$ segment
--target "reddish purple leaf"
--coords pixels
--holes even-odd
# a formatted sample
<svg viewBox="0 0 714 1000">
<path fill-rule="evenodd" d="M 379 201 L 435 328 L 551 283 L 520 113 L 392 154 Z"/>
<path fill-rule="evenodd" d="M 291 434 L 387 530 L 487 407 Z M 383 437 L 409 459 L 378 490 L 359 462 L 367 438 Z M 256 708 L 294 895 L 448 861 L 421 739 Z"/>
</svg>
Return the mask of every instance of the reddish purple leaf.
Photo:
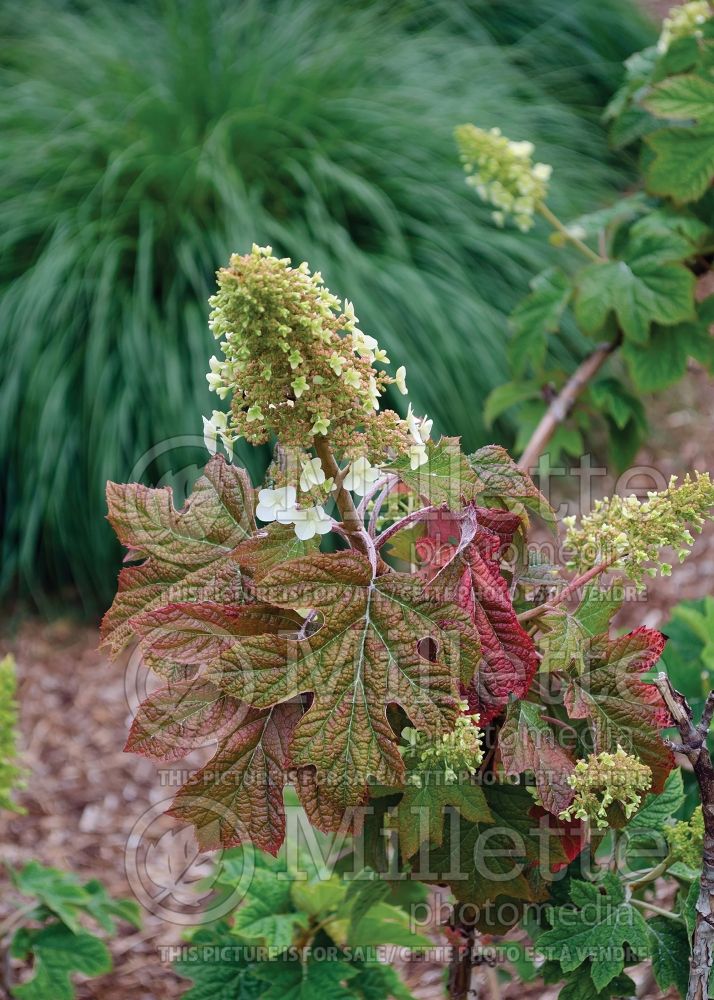
<svg viewBox="0 0 714 1000">
<path fill-rule="evenodd" d="M 454 602 L 467 611 L 474 621 L 481 641 L 482 657 L 479 668 L 468 690 L 471 707 L 479 712 L 483 725 L 501 712 L 512 694 L 521 699 L 527 693 L 538 665 L 538 659 L 533 641 L 518 622 L 506 582 L 501 573 L 498 556 L 504 541 L 509 541 L 515 529 L 514 515 L 495 518 L 494 512 L 467 507 L 461 515 L 445 515 L 429 521 L 427 539 L 432 547 L 432 558 L 422 570 L 428 582 L 428 593 L 439 596 L 441 600 Z M 500 529 L 498 533 L 485 525 L 489 522 Z"/>
</svg>

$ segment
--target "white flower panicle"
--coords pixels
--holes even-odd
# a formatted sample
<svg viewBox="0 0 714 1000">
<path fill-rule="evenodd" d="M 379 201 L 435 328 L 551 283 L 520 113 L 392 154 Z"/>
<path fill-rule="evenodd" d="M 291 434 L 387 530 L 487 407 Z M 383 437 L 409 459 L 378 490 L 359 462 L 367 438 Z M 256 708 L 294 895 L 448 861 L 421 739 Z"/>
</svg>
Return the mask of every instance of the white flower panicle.
<svg viewBox="0 0 714 1000">
<path fill-rule="evenodd" d="M 698 38 L 702 36 L 701 26 L 712 17 L 712 8 L 708 0 L 693 0 L 695 1 L 671 8 L 668 15 L 663 21 L 663 26 L 657 45 L 657 51 L 661 54 L 666 53 L 673 42 L 681 38 L 690 37 Z"/>
<path fill-rule="evenodd" d="M 208 388 L 231 403 L 229 412 L 214 410 L 210 418 L 203 417 L 205 446 L 214 455 L 220 441 L 231 456 L 234 442 L 241 437 L 256 446 L 277 439 L 284 453 L 300 456 L 288 468 L 278 468 L 268 481 L 277 488 L 260 490 L 256 514 L 261 521 L 293 524 L 298 537 L 306 539 L 328 532 L 334 524 L 321 505 L 335 486 L 332 478 L 328 480 L 320 458 L 313 456 L 318 449 L 316 439 L 329 436 L 329 448 L 343 468 L 343 486 L 358 496 L 367 497 L 381 476 L 381 465 L 407 453 L 413 470 L 427 462 L 432 420 L 416 417 L 410 405 L 406 420 L 392 410 L 380 410 L 381 398 L 389 385 L 406 395 L 406 366 L 399 366 L 393 378 L 377 366 L 391 363 L 376 339 L 360 329 L 352 302 L 339 300 L 325 287 L 320 273 L 311 273 L 306 262 L 294 268 L 288 258 L 276 259 L 270 247 L 253 247 L 250 254 L 231 256 L 229 266 L 218 271 L 218 291 L 211 299 L 210 327 L 225 357 L 209 359 Z"/>
<path fill-rule="evenodd" d="M 464 124 L 454 131 L 469 185 L 474 187 L 481 199 L 494 207 L 493 218 L 498 225 L 503 225 L 507 216 L 512 216 L 519 229 L 524 233 L 532 227 L 536 210 L 546 200 L 552 167 L 546 163 L 532 163 L 533 144 L 527 141 L 512 141 L 505 137 L 497 127 L 486 131 L 471 124 Z"/>
</svg>

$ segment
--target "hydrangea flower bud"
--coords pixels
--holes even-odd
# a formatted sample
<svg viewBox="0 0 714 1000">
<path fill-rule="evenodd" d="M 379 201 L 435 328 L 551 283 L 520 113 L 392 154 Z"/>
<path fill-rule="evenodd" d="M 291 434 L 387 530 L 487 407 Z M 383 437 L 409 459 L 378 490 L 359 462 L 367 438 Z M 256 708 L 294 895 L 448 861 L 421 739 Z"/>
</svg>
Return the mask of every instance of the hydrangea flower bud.
<svg viewBox="0 0 714 1000">
<path fill-rule="evenodd" d="M 574 517 L 564 518 L 563 522 L 567 530 L 565 545 L 570 552 L 568 567 L 582 572 L 605 560 L 613 560 L 613 569 L 623 570 L 642 590 L 644 575 L 655 576 L 658 571 L 663 575 L 669 575 L 672 565 L 659 559 L 662 548 L 674 548 L 680 563 L 686 557 L 694 540 L 691 531 L 700 532 L 714 505 L 714 486 L 708 473 L 696 473 L 693 480 L 688 474 L 678 487 L 676 477 L 671 478 L 667 488 L 660 492 L 649 492 L 647 500 L 641 502 L 635 496 L 606 498 L 595 501 L 592 512 L 582 517 L 578 527 Z"/>
<path fill-rule="evenodd" d="M 389 361 L 375 338 L 361 331 L 351 302 L 341 303 L 324 285 L 319 273 L 311 274 L 306 263 L 294 268 L 289 259 L 276 259 L 270 248 L 253 247 L 251 254 L 231 256 L 229 266 L 218 271 L 218 291 L 210 300 L 212 310 L 209 324 L 223 351 L 224 360 L 210 359 L 209 387 L 221 397 L 232 394 L 231 414 L 224 435 L 232 440 L 240 436 L 254 444 L 263 444 L 275 435 L 283 446 L 309 450 L 316 435 L 330 435 L 331 445 L 336 452 L 360 453 L 375 461 L 405 450 L 409 444 L 407 426 L 394 411 L 380 411 L 380 400 L 388 384 L 403 383 L 375 366 Z"/>
<path fill-rule="evenodd" d="M 664 828 L 664 834 L 669 846 L 669 852 L 673 862 L 680 862 L 693 869 L 701 868 L 704 833 L 704 824 L 702 807 L 698 806 L 688 821 L 679 821 L 672 825 Z"/>
<path fill-rule="evenodd" d="M 481 199 L 494 207 L 493 218 L 497 225 L 502 225 L 509 214 L 523 233 L 532 227 L 536 210 L 546 199 L 552 168 L 545 163 L 532 163 L 533 144 L 527 141 L 516 142 L 505 137 L 497 127 L 486 131 L 468 123 L 456 129 L 455 134 L 469 185 L 474 187 Z"/>
<path fill-rule="evenodd" d="M 695 0 L 685 4 L 671 8 L 668 15 L 663 21 L 663 27 L 657 45 L 657 51 L 663 55 L 669 48 L 673 41 L 689 36 L 701 37 L 700 26 L 712 16 L 712 8 L 708 0 Z"/>
<path fill-rule="evenodd" d="M 458 718 L 453 730 L 434 739 L 412 728 L 405 728 L 402 732 L 402 737 L 408 744 L 400 749 L 410 773 L 409 781 L 413 784 L 421 785 L 423 777 L 431 773 L 437 772 L 444 783 L 452 784 L 457 782 L 460 774 L 474 775 L 483 760 L 482 733 L 479 727 L 479 714 L 468 714 L 468 703 L 462 701 L 461 708 L 462 713 Z"/>
<path fill-rule="evenodd" d="M 575 796 L 570 806 L 560 813 L 560 818 L 568 821 L 575 819 L 591 821 L 600 829 L 608 828 L 607 808 L 616 802 L 621 805 L 627 818 L 631 817 L 640 805 L 642 795 L 650 788 L 652 779 L 651 769 L 618 745 L 614 753 L 604 752 L 592 754 L 585 760 L 578 761 L 573 772 L 568 779 L 568 783 L 575 792 Z"/>
</svg>

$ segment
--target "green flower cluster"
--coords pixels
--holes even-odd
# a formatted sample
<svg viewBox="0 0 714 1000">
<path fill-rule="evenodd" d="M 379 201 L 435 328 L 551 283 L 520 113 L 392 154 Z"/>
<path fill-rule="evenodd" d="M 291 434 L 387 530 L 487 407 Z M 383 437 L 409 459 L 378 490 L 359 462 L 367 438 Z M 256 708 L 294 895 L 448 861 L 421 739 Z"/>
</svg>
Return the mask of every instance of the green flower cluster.
<svg viewBox="0 0 714 1000">
<path fill-rule="evenodd" d="M 17 724 L 16 681 L 15 662 L 9 655 L 0 661 L 0 809 L 21 812 L 21 808 L 13 801 L 13 792 L 24 787 L 24 771 L 17 761 Z"/>
<path fill-rule="evenodd" d="M 324 286 L 320 273 L 311 274 L 306 263 L 293 268 L 289 259 L 273 257 L 271 247 L 253 247 L 251 254 L 231 256 L 229 266 L 218 271 L 218 291 L 211 299 L 210 325 L 226 359 L 212 358 L 207 378 L 211 389 L 222 399 L 232 394 L 232 409 L 228 419 L 217 410 L 204 425 L 207 441 L 220 436 L 229 450 L 237 436 L 257 445 L 267 442 L 274 434 L 284 447 L 310 448 L 316 435 L 328 435 L 335 450 L 379 460 L 395 450 L 405 450 L 409 444 L 409 429 L 394 411 L 379 412 L 380 398 L 391 382 L 406 392 L 402 367 L 394 378 L 374 366 L 390 362 L 374 338 L 361 332 L 351 302 L 342 303 Z"/>
<path fill-rule="evenodd" d="M 494 206 L 493 219 L 499 225 L 503 225 L 507 214 L 512 215 L 517 226 L 523 233 L 532 227 L 536 210 L 545 201 L 552 169 L 550 165 L 532 162 L 533 144 L 527 141 L 512 141 L 503 136 L 497 127 L 486 131 L 471 124 L 465 124 L 454 130 L 464 168 L 468 175 L 467 183 L 475 188 L 482 200 Z"/>
<path fill-rule="evenodd" d="M 618 746 L 615 753 L 604 752 L 590 755 L 587 760 L 581 760 L 575 766 L 574 773 L 568 777 L 568 783 L 575 792 L 575 796 L 570 806 L 560 813 L 560 818 L 566 820 L 578 819 L 592 821 L 599 828 L 603 829 L 608 827 L 607 808 L 617 802 L 623 807 L 627 819 L 635 812 L 641 801 L 642 794 L 650 788 L 652 776 L 650 768 Z"/>
<path fill-rule="evenodd" d="M 688 474 L 678 487 L 676 477 L 672 477 L 667 488 L 660 492 L 649 492 L 647 500 L 640 502 L 635 496 L 606 498 L 595 502 L 592 512 L 582 517 L 578 528 L 575 517 L 563 518 L 567 531 L 565 542 L 569 568 L 582 572 L 603 561 L 612 560 L 613 569 L 624 571 L 642 590 L 644 576 L 670 575 L 672 567 L 670 563 L 661 561 L 660 554 L 664 548 L 673 548 L 680 562 L 687 556 L 694 540 L 691 531 L 700 532 L 714 505 L 714 486 L 708 473 L 696 473 L 693 480 Z"/>
<path fill-rule="evenodd" d="M 670 855 L 673 862 L 680 862 L 695 870 L 701 868 L 704 832 L 704 824 L 702 807 L 698 806 L 688 821 L 678 821 L 674 825 L 664 828 L 664 833 L 669 846 Z"/>
<path fill-rule="evenodd" d="M 479 715 L 468 713 L 468 704 L 462 701 L 460 715 L 453 730 L 436 739 L 431 738 L 412 728 L 402 729 L 402 738 L 406 740 L 407 745 L 399 749 L 410 772 L 408 782 L 419 786 L 428 775 L 438 773 L 444 784 L 456 784 L 462 774 L 474 775 L 483 760 L 482 733 L 479 727 Z"/>
<path fill-rule="evenodd" d="M 664 54 L 673 42 L 681 38 L 692 36 L 701 37 L 700 26 L 712 16 L 712 9 L 708 0 L 693 0 L 695 1 L 671 8 L 668 15 L 663 21 L 662 31 L 657 44 L 658 53 Z"/>
</svg>

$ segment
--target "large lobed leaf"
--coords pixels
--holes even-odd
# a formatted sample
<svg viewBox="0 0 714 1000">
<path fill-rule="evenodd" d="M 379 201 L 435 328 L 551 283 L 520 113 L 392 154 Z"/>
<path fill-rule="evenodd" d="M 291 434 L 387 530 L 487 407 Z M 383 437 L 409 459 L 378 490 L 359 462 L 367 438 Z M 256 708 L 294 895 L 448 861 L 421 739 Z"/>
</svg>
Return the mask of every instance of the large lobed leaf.
<svg viewBox="0 0 714 1000">
<path fill-rule="evenodd" d="M 238 601 L 242 596 L 241 576 L 237 564 L 229 559 L 231 551 L 254 532 L 252 487 L 245 471 L 215 456 L 208 463 L 183 510 L 175 511 L 171 488 L 154 489 L 138 484 L 107 484 L 107 497 L 110 521 L 121 543 L 129 549 L 128 560 L 144 562 L 123 569 L 120 574 L 118 592 L 102 623 L 101 632 L 102 642 L 117 656 L 133 635 L 131 619 L 138 614 L 177 601 L 195 600 Z"/>
<path fill-rule="evenodd" d="M 272 635 L 241 638 L 208 669 L 208 676 L 222 689 L 263 709 L 302 694 L 313 694 L 313 703 L 297 727 L 291 748 L 291 761 L 297 765 L 312 765 L 329 775 L 329 796 L 343 808 L 363 801 L 369 777 L 383 784 L 400 784 L 405 770 L 387 714 L 388 704 L 400 704 L 414 726 L 435 737 L 453 727 L 456 718 L 459 683 L 471 678 L 479 665 L 479 640 L 467 616 L 454 605 L 425 597 L 421 579 L 396 573 L 374 578 L 368 558 L 352 551 L 308 556 L 268 573 L 257 586 L 258 597 L 279 608 L 311 608 L 322 617 L 322 625 L 312 635 L 298 639 Z"/>
</svg>

